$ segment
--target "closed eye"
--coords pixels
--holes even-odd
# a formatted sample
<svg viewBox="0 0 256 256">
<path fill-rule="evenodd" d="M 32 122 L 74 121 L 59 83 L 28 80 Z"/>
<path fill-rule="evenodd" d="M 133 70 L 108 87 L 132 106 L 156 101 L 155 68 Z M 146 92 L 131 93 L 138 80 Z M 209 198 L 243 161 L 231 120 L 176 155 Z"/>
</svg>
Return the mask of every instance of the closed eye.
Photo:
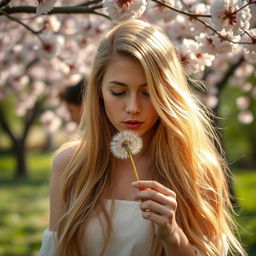
<svg viewBox="0 0 256 256">
<path fill-rule="evenodd" d="M 150 96 L 149 93 L 144 91 L 145 92 L 142 92 L 143 95 L 149 97 Z"/>
<path fill-rule="evenodd" d="M 111 91 L 111 94 L 114 96 L 121 96 L 126 93 L 124 92 L 117 92 Z"/>
</svg>

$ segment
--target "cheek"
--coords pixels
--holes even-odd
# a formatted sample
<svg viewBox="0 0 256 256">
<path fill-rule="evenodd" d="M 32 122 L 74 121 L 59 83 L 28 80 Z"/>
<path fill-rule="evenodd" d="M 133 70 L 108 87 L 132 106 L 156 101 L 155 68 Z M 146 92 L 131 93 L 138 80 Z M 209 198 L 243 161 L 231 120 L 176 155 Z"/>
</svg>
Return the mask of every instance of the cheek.
<svg viewBox="0 0 256 256">
<path fill-rule="evenodd" d="M 105 108 L 105 110 L 108 115 L 109 117 L 109 115 L 113 115 L 118 112 L 119 109 L 120 111 L 120 104 L 116 99 L 109 95 L 104 95 L 103 93 L 103 100 Z"/>
</svg>

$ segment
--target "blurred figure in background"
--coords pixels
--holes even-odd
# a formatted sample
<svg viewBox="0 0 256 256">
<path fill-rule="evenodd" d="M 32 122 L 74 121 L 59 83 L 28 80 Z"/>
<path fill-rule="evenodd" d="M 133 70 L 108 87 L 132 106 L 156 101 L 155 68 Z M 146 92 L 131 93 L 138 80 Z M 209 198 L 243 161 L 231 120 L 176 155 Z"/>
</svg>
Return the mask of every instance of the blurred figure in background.
<svg viewBox="0 0 256 256">
<path fill-rule="evenodd" d="M 80 123 L 82 112 L 82 101 L 86 84 L 86 79 L 81 79 L 77 84 L 70 86 L 65 87 L 65 89 L 60 92 L 59 96 L 61 100 L 65 105 L 70 115 L 70 119 L 78 124 Z"/>
</svg>

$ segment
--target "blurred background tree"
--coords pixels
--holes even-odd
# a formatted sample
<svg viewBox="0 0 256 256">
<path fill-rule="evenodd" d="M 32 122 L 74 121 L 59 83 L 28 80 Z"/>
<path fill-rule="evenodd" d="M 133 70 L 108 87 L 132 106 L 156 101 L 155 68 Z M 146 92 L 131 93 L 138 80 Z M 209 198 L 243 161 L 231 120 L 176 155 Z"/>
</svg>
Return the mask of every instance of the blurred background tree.
<svg viewBox="0 0 256 256">
<path fill-rule="evenodd" d="M 135 0 L 72 0 L 36 0 L 0 0 L 0 171 L 0 193 L 1 200 L 0 223 L 3 227 L 0 233 L 0 255 L 33 255 L 40 245 L 41 232 L 47 224 L 46 209 L 46 200 L 51 153 L 46 151 L 56 149 L 75 129 L 77 125 L 68 121 L 67 111 L 58 97 L 59 91 L 66 85 L 74 84 L 83 77 L 89 77 L 93 57 L 100 36 L 110 26 L 128 18 L 139 18 L 161 26 L 166 32 L 175 45 L 186 70 L 191 79 L 203 81 L 205 88 L 192 88 L 207 107 L 219 117 L 213 120 L 219 129 L 228 160 L 236 181 L 236 191 L 243 214 L 243 219 L 237 219 L 252 234 L 244 233 L 244 239 L 249 247 L 249 255 L 255 255 L 256 247 L 255 234 L 256 226 L 254 198 L 256 194 L 255 184 L 256 152 L 256 124 L 255 120 L 256 98 L 256 0 L 239 1 L 223 0 Z M 251 196 L 244 202 L 240 197 Z M 239 168 L 247 168 L 241 172 Z M 29 239 L 28 234 L 32 234 Z"/>
<path fill-rule="evenodd" d="M 205 90 L 200 92 L 199 98 L 219 116 L 221 103 L 227 99 L 221 96 L 226 87 L 232 84 L 235 106 L 231 101 L 224 112 L 232 111 L 233 117 L 241 123 L 237 126 L 247 125 L 248 131 L 247 136 L 251 134 L 248 144 L 248 155 L 237 161 L 249 165 L 254 165 L 253 161 L 255 136 L 252 129 L 254 121 L 252 101 L 256 99 L 255 76 L 256 48 L 255 9 L 255 1 L 192 1 L 159 1 L 155 0 L 149 1 L 144 0 L 136 1 L 104 1 L 100 0 L 82 1 L 70 1 L 38 0 L 37 6 L 32 6 L 30 1 L 21 1 L 1 0 L 0 5 L 0 50 L 0 66 L 1 70 L 0 83 L 0 122 L 2 131 L 9 140 L 9 150 L 14 154 L 17 161 L 16 168 L 16 176 L 27 176 L 26 157 L 26 141 L 32 126 L 40 119 L 49 129 L 51 133 L 58 130 L 62 122 L 65 110 L 58 108 L 59 104 L 57 97 L 60 87 L 76 81 L 85 75 L 89 77 L 90 67 L 99 36 L 111 25 L 128 18 L 140 18 L 159 25 L 165 30 L 176 46 L 187 73 L 193 78 L 203 80 L 206 85 Z M 13 109 L 13 115 L 19 116 L 20 130 L 18 134 L 15 130 L 13 119 L 7 116 L 8 112 L 10 116 L 12 111 L 6 111 L 7 107 Z M 226 109 L 232 106 L 241 112 Z M 216 119 L 216 126 L 224 125 Z M 232 127 L 232 131 L 239 130 Z"/>
</svg>

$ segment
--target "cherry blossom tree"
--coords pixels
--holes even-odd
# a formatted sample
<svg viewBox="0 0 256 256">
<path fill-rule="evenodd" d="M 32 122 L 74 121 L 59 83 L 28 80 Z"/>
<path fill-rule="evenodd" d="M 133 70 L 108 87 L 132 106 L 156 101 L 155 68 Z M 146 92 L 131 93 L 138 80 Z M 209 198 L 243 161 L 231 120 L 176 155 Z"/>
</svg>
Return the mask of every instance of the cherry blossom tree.
<svg viewBox="0 0 256 256">
<path fill-rule="evenodd" d="M 82 77 L 90 75 L 90 68 L 99 37 L 108 27 L 123 20 L 138 18 L 161 26 L 166 32 L 175 45 L 185 69 L 191 79 L 202 80 L 206 85 L 204 91 L 199 94 L 200 99 L 218 115 L 221 93 L 228 84 L 238 87 L 247 94 L 238 98 L 236 104 L 239 110 L 238 121 L 247 124 L 255 123 L 251 103 L 256 97 L 255 74 L 256 52 L 256 0 L 114 0 L 76 0 L 72 1 L 64 0 L 0 0 L 0 98 L 2 102 L 10 96 L 15 95 L 16 105 L 16 115 L 23 117 L 24 125 L 22 134 L 19 138 L 12 130 L 11 123 L 6 120 L 3 105 L 0 105 L 0 125 L 12 142 L 18 160 L 17 175 L 26 175 L 25 152 L 25 145 L 28 132 L 35 121 L 39 119 L 52 133 L 60 127 L 64 114 L 57 96 L 59 89 L 64 85 L 73 83 Z"/>
</svg>

